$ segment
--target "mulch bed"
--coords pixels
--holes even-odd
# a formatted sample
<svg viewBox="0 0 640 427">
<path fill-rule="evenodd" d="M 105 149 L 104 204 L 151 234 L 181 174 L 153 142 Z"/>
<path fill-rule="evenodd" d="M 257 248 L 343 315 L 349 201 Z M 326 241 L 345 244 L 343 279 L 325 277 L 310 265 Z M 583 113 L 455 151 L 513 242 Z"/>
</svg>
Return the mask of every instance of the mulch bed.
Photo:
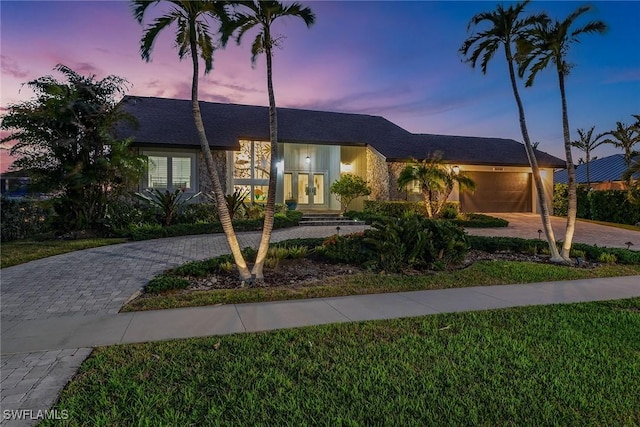
<svg viewBox="0 0 640 427">
<path fill-rule="evenodd" d="M 276 269 L 265 269 L 265 280 L 251 286 L 266 288 L 275 287 L 300 288 L 314 286 L 320 284 L 327 279 L 332 277 L 356 274 L 365 272 L 365 270 L 357 266 L 341 264 L 334 264 L 311 258 L 304 258 L 293 260 L 283 260 Z M 486 260 L 500 260 L 548 263 L 550 257 L 543 255 L 531 255 L 508 252 L 489 253 L 475 250 L 470 250 L 464 261 L 454 269 L 467 268 L 475 262 Z M 203 278 L 191 278 L 192 286 L 178 293 L 188 293 L 194 291 L 202 291 L 218 289 L 237 289 L 247 285 L 239 284 L 238 277 L 235 271 L 230 273 L 219 273 Z M 411 275 L 420 274 L 431 274 L 435 272 L 410 270 L 404 273 Z M 593 267 L 593 265 L 585 263 L 580 267 L 586 268 Z"/>
</svg>

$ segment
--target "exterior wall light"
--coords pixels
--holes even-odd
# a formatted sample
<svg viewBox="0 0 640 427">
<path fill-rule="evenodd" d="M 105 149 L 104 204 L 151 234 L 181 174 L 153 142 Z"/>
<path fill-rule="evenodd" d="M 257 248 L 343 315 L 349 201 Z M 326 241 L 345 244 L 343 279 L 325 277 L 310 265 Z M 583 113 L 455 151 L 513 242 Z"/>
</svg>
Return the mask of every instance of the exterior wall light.
<svg viewBox="0 0 640 427">
<path fill-rule="evenodd" d="M 458 175 L 460 171 L 460 167 L 458 165 L 454 165 L 456 166 L 453 166 L 453 170 L 454 174 Z"/>
<path fill-rule="evenodd" d="M 307 155 L 305 159 L 306 164 L 310 164 L 311 163 L 311 159 L 309 155 Z"/>
</svg>

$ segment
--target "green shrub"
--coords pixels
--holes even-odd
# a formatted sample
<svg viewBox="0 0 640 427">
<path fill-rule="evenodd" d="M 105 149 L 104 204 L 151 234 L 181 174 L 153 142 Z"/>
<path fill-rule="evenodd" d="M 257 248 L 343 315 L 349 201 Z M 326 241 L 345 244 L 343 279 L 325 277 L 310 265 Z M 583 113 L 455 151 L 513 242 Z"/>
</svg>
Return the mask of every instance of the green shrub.
<svg viewBox="0 0 640 427">
<path fill-rule="evenodd" d="M 602 252 L 604 253 L 601 253 L 597 261 L 608 264 L 612 264 L 616 263 L 617 259 L 615 255 L 610 253 Z"/>
<path fill-rule="evenodd" d="M 306 246 L 289 246 L 288 249 L 289 253 L 289 257 L 293 259 L 298 259 L 305 258 L 307 255 L 308 251 L 308 247 Z"/>
<path fill-rule="evenodd" d="M 627 191 L 621 190 L 607 190 L 605 191 L 591 191 L 588 196 L 590 207 L 590 219 L 623 224 L 635 224 L 640 222 L 640 205 L 631 203 L 629 199 Z"/>
<path fill-rule="evenodd" d="M 215 272 L 219 271 L 220 264 L 220 260 L 216 258 L 206 260 L 202 261 L 195 261 L 189 262 L 178 267 L 170 271 L 172 274 L 180 276 L 205 277 Z"/>
<path fill-rule="evenodd" d="M 553 205 L 553 214 L 557 216 L 566 216 L 568 211 L 568 184 L 557 184 L 554 186 Z M 589 192 L 588 188 L 584 185 L 577 185 L 577 217 L 579 218 L 590 219 L 590 204 L 588 196 Z"/>
<path fill-rule="evenodd" d="M 446 268 L 463 260 L 468 250 L 464 230 L 448 221 L 427 219 L 419 215 L 409 214 L 397 219 L 389 218 L 383 221 L 374 223 L 372 229 L 367 231 L 365 242 L 369 247 L 376 267 L 386 271 L 397 272 L 406 267 L 439 269 Z"/>
<path fill-rule="evenodd" d="M 398 218 L 407 213 L 414 213 L 419 215 L 426 216 L 426 208 L 423 202 L 395 201 L 382 201 L 366 200 L 364 203 L 364 211 L 371 214 L 375 214 L 385 216 Z"/>
<path fill-rule="evenodd" d="M 498 237 L 492 236 L 490 237 L 466 235 L 467 241 L 472 249 L 483 251 L 491 253 L 503 251 L 507 251 L 521 253 L 531 253 L 531 252 L 535 246 L 536 253 L 543 248 L 548 246 L 546 242 L 538 239 L 525 239 L 513 237 Z"/>
<path fill-rule="evenodd" d="M 343 212 L 343 216 L 349 218 L 360 221 L 364 222 L 369 225 L 376 221 L 381 220 L 387 216 L 379 214 L 363 211 L 349 211 L 344 213 Z"/>
<path fill-rule="evenodd" d="M 177 216 L 176 223 L 183 224 L 210 223 L 219 221 L 216 203 L 204 202 L 202 203 L 193 203 L 185 206 L 182 212 Z"/>
<path fill-rule="evenodd" d="M 439 216 L 443 219 L 457 219 L 459 214 L 460 214 L 459 207 L 459 203 L 453 202 L 447 202 L 443 208 Z"/>
<path fill-rule="evenodd" d="M 149 293 L 159 293 L 172 290 L 185 289 L 190 285 L 189 281 L 183 278 L 178 277 L 166 274 L 162 274 L 152 279 L 146 286 L 145 291 Z"/>
<path fill-rule="evenodd" d="M 0 202 L 1 211 L 0 234 L 2 241 L 9 241 L 33 237 L 39 234 L 47 233 L 52 231 L 51 222 L 51 217 L 55 214 L 49 203 L 39 201 L 21 200 L 15 200 L 3 198 Z"/>
<path fill-rule="evenodd" d="M 321 252 L 322 256 L 331 261 L 341 263 L 360 265 L 365 263 L 370 260 L 370 256 L 364 244 L 364 237 L 365 233 L 360 232 L 341 236 L 336 235 L 326 238 L 322 245 L 323 249 Z"/>
<path fill-rule="evenodd" d="M 466 228 L 483 228 L 506 227 L 508 226 L 509 222 L 501 218 L 498 218 L 483 214 L 475 213 L 465 213 L 467 214 L 462 214 L 456 219 L 454 221 L 457 225 Z"/>
</svg>

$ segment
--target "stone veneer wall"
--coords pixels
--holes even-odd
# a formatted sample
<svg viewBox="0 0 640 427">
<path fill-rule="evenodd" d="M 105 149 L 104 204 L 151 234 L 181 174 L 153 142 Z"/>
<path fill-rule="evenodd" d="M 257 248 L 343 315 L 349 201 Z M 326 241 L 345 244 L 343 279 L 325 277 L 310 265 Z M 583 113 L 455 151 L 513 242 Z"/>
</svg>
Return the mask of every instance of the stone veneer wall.
<svg viewBox="0 0 640 427">
<path fill-rule="evenodd" d="M 387 167 L 387 163 L 384 157 L 368 146 L 366 149 L 366 172 L 367 174 L 366 179 L 371 188 L 372 192 L 368 199 L 372 200 L 389 200 L 389 172 Z"/>
<path fill-rule="evenodd" d="M 222 188 L 224 193 L 227 194 L 227 158 L 226 151 L 212 150 L 212 154 L 216 167 Z M 212 191 L 212 185 L 208 173 L 204 156 L 202 152 L 198 152 L 197 156 L 198 162 L 199 192 L 208 193 Z"/>
<path fill-rule="evenodd" d="M 389 200 L 407 200 L 407 195 L 405 191 L 400 191 L 398 188 L 397 182 L 401 171 L 409 164 L 401 162 L 393 162 L 388 164 L 390 188 L 390 195 Z"/>
</svg>

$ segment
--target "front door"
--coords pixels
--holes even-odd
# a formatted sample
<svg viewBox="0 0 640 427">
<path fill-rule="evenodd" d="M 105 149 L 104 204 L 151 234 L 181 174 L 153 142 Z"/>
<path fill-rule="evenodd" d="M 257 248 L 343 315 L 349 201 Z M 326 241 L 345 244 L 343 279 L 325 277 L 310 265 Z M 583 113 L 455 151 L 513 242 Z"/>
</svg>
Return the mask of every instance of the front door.
<svg viewBox="0 0 640 427">
<path fill-rule="evenodd" d="M 285 199 L 297 198 L 298 206 L 303 209 L 319 209 L 326 208 L 328 199 L 327 172 L 323 171 L 311 171 L 309 172 L 285 172 L 284 176 L 285 190 Z"/>
</svg>

